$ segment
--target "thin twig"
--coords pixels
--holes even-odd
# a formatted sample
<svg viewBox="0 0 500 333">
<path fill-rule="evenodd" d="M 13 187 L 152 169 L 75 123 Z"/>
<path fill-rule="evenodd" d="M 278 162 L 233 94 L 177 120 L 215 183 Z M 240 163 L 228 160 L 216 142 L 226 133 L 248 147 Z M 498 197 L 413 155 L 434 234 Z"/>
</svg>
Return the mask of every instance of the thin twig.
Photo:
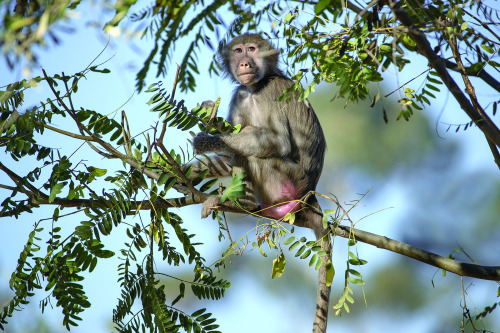
<svg viewBox="0 0 500 333">
<path fill-rule="evenodd" d="M 180 70 L 181 66 L 177 65 L 177 69 L 175 77 L 171 96 L 170 101 L 174 101 L 176 89 L 176 86 L 178 82 L 178 77 Z M 165 123 L 163 123 L 162 131 L 157 141 L 158 142 L 162 144 L 163 144 L 163 141 L 167 126 L 167 124 Z M 168 113 L 165 115 L 167 116 L 170 114 Z"/>
<path fill-rule="evenodd" d="M 38 121 L 34 121 L 34 123 L 48 129 L 61 134 L 77 139 L 88 141 L 95 141 L 93 137 L 82 135 L 77 134 L 67 131 L 59 129 L 47 124 L 42 124 L 42 123 Z"/>
<path fill-rule="evenodd" d="M 124 110 L 122 110 L 121 124 L 122 128 L 122 133 L 124 141 L 125 153 L 126 151 L 127 156 L 133 156 L 132 154 L 129 146 L 131 138 L 128 120 L 126 114 Z"/>
</svg>

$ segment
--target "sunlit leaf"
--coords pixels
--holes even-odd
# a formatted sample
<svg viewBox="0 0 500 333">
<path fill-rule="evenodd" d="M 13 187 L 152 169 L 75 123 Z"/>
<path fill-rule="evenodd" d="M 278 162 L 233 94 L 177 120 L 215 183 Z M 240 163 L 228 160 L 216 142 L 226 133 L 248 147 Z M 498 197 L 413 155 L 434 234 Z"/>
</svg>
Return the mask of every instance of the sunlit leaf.
<svg viewBox="0 0 500 333">
<path fill-rule="evenodd" d="M 281 277 L 285 269 L 286 262 L 285 257 L 282 252 L 277 258 L 273 260 L 272 276 L 273 280 L 275 277 Z"/>
</svg>

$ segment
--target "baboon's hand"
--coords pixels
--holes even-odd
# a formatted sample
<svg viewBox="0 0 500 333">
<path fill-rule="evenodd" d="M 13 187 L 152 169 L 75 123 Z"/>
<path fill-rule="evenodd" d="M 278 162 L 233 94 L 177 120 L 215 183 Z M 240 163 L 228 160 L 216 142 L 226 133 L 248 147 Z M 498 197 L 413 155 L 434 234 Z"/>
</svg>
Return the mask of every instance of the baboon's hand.
<svg viewBox="0 0 500 333">
<path fill-rule="evenodd" d="M 219 196 L 215 195 L 209 197 L 203 202 L 202 211 L 202 218 L 205 218 L 209 216 L 212 211 L 213 207 L 215 207 L 220 204 L 220 200 Z"/>
</svg>

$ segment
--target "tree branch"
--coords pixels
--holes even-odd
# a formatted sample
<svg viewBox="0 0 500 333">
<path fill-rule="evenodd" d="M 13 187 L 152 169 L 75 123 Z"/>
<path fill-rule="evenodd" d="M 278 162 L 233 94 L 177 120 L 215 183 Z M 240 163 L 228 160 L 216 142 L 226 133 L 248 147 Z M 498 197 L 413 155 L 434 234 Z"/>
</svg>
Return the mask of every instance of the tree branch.
<svg viewBox="0 0 500 333">
<path fill-rule="evenodd" d="M 93 141 L 100 144 L 102 148 L 106 150 L 116 158 L 120 159 L 134 168 L 139 170 L 143 169 L 139 162 L 130 157 L 123 155 L 110 144 L 101 139 L 94 134 L 78 120 L 74 113 L 74 110 L 69 108 L 64 102 L 55 89 L 51 81 L 43 68 L 42 67 L 42 71 L 45 79 L 60 105 L 67 111 L 70 116 L 75 122 L 79 128 L 93 138 Z M 147 169 L 142 172 L 152 179 L 159 180 L 159 174 Z M 106 157 L 111 158 L 110 155 Z"/>
<path fill-rule="evenodd" d="M 462 108 L 470 118 L 486 136 L 490 140 L 497 146 L 500 147 L 500 134 L 485 118 L 480 115 L 470 102 L 450 75 L 441 60 L 439 56 L 435 53 L 425 35 L 415 25 L 405 11 L 401 8 L 399 4 L 391 0 L 388 1 L 389 6 L 398 20 L 404 25 L 409 28 L 408 32 L 412 39 L 416 42 L 419 52 L 426 57 L 430 65 L 434 68 L 449 90 L 453 95 Z"/>
<path fill-rule="evenodd" d="M 40 122 L 36 121 L 34 122 L 38 125 L 44 126 L 43 127 L 58 133 L 77 139 L 87 141 L 95 141 L 93 137 L 82 135 L 77 134 L 67 131 L 59 129 L 47 124 L 43 124 Z"/>
<path fill-rule="evenodd" d="M 495 124 L 486 113 L 479 103 L 477 99 L 474 87 L 470 81 L 467 73 L 465 67 L 462 62 L 460 53 L 458 49 L 457 40 L 456 35 L 452 35 L 454 36 L 450 37 L 449 44 L 456 62 L 466 88 L 465 90 L 477 112 L 490 124 L 497 131 L 495 132 L 500 132 L 499 128 Z M 499 155 L 498 148 L 487 136 L 486 139 L 491 150 L 498 167 L 500 168 L 500 164 L 498 163 Z"/>
<path fill-rule="evenodd" d="M 17 186 L 16 188 L 19 192 L 23 193 L 29 197 L 37 196 L 44 199 L 48 199 L 48 195 L 45 194 L 39 190 L 22 177 L 21 177 L 7 167 L 2 163 L 0 161 L 0 170 L 4 172 Z"/>
<path fill-rule="evenodd" d="M 498 81 L 483 69 L 478 70 L 474 71 L 470 71 L 469 67 L 465 68 L 467 74 L 471 76 L 479 77 L 480 78 L 484 81 L 490 86 L 497 91 L 500 92 L 500 82 Z M 446 67 L 447 68 L 456 72 L 460 72 L 458 65 L 455 63 L 446 59 L 440 59 L 445 62 L 444 63 Z"/>
<path fill-rule="evenodd" d="M 477 77 L 482 79 L 486 83 L 494 89 L 500 93 L 500 82 L 488 73 L 483 69 L 471 72 L 467 67 L 468 75 Z M 373 1 L 368 4 L 364 9 L 358 7 L 350 1 L 347 1 L 347 8 L 351 10 L 356 13 L 358 17 L 363 17 L 368 14 L 369 14 L 368 9 L 374 5 Z M 449 60 L 441 59 L 446 67 L 447 68 L 454 71 L 459 72 L 458 65 Z M 416 52 L 425 56 L 425 54 L 418 49 L 415 49 Z M 484 23 L 480 22 L 483 26 L 487 27 Z M 471 14 L 464 10 L 468 14 L 472 16 Z M 488 28 L 490 32 L 491 29 Z"/>
<path fill-rule="evenodd" d="M 335 228 L 334 233 L 339 236 L 353 239 L 393 252 L 409 257 L 430 265 L 450 272 L 462 276 L 467 276 L 480 279 L 489 280 L 500 281 L 500 266 L 485 266 L 460 262 L 449 258 L 443 257 L 438 255 L 407 244 L 389 238 L 346 226 L 339 225 Z"/>
<path fill-rule="evenodd" d="M 467 276 L 480 279 L 489 280 L 500 281 L 500 266 L 485 266 L 460 262 L 449 258 L 443 257 L 416 247 L 382 236 L 346 226 L 340 225 L 331 230 L 333 234 L 344 238 L 352 239 L 394 252 L 461 276 Z M 200 203 L 206 200 L 210 195 L 202 193 L 199 201 L 192 195 L 186 197 L 165 199 L 159 198 L 152 202 L 148 200 L 131 201 L 131 210 L 145 210 L 176 207 L 177 208 Z M 65 207 L 91 207 L 94 201 L 87 199 L 75 199 L 71 200 L 57 197 L 51 204 L 46 200 L 42 200 L 34 201 L 33 204 L 37 205 L 46 204 L 57 205 Z M 231 201 L 227 201 L 217 206 L 217 210 L 242 214 L 246 214 L 257 215 L 258 211 L 251 212 L 244 207 L 240 207 Z M 302 227 L 308 227 L 305 225 L 299 224 L 297 220 L 295 225 Z M 0 214 L 0 217 L 6 217 L 11 216 L 8 214 Z"/>
</svg>

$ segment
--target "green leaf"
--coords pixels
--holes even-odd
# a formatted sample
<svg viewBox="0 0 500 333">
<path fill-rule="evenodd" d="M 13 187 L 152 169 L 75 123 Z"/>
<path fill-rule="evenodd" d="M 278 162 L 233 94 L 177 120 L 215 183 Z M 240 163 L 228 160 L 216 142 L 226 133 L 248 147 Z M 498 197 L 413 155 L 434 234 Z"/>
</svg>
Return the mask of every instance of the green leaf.
<svg viewBox="0 0 500 333">
<path fill-rule="evenodd" d="M 199 184 L 206 176 L 209 170 L 210 169 L 204 169 L 197 175 L 195 179 L 192 180 L 193 187 Z"/>
<path fill-rule="evenodd" d="M 91 166 L 86 168 L 88 169 L 87 170 L 93 175 L 97 177 L 99 177 L 104 176 L 107 172 L 107 170 L 105 169 L 96 168 Z"/>
<path fill-rule="evenodd" d="M 244 171 L 240 173 L 232 176 L 231 183 L 231 184 L 224 192 L 221 198 L 221 203 L 228 199 L 231 201 L 235 201 L 238 197 L 242 196 L 245 194 L 246 184 L 243 183 L 243 179 L 246 175 Z"/>
<path fill-rule="evenodd" d="M 100 258 L 109 258 L 114 256 L 114 252 L 109 250 L 100 250 L 95 252 L 95 255 Z"/>
<path fill-rule="evenodd" d="M 319 245 L 315 245 L 317 246 L 313 246 L 311 247 L 312 251 L 313 251 L 317 252 L 321 250 L 321 246 Z"/>
<path fill-rule="evenodd" d="M 205 312 L 206 310 L 206 308 L 201 308 L 203 309 L 200 309 L 192 313 L 191 316 L 192 317 L 194 318 L 199 316 Z"/>
<path fill-rule="evenodd" d="M 359 285 L 363 285 L 366 283 L 363 280 L 350 277 L 348 277 L 348 280 L 353 284 Z"/>
<path fill-rule="evenodd" d="M 163 173 L 159 176 L 159 178 L 157 184 L 160 186 L 164 184 L 165 184 L 165 183 L 169 177 L 171 175 L 167 172 Z"/>
<path fill-rule="evenodd" d="M 426 78 L 429 80 L 427 81 L 437 84 L 444 84 L 439 80 L 435 79 L 431 77 Z"/>
<path fill-rule="evenodd" d="M 267 238 L 267 242 L 270 248 L 274 248 L 277 249 L 277 247 L 274 242 L 271 238 Z"/>
<path fill-rule="evenodd" d="M 357 271 L 352 269 L 349 269 L 348 272 L 353 275 L 357 276 L 361 278 L 361 274 Z"/>
<path fill-rule="evenodd" d="M 380 50 L 384 52 L 391 52 L 392 50 L 392 46 L 389 44 L 384 44 L 380 45 Z"/>
<path fill-rule="evenodd" d="M 105 68 L 101 70 L 102 69 L 97 69 L 97 66 L 93 66 L 89 68 L 90 71 L 106 74 L 111 72 L 110 70 Z"/>
<path fill-rule="evenodd" d="M 316 14 L 318 14 L 322 12 L 330 3 L 330 0 L 319 0 L 315 6 L 314 10 Z"/>
<path fill-rule="evenodd" d="M 134 149 L 134 157 L 136 161 L 142 161 L 142 153 L 139 149 L 135 148 Z"/>
<path fill-rule="evenodd" d="M 340 302 L 336 304 L 335 304 L 333 308 L 334 309 L 338 309 L 342 307 L 344 303 Z"/>
<path fill-rule="evenodd" d="M 260 252 L 262 256 L 267 257 L 267 255 L 262 248 L 261 243 L 262 245 L 262 240 L 258 242 L 258 246 L 259 252 Z"/>
<path fill-rule="evenodd" d="M 289 213 L 291 212 L 287 213 L 283 219 L 283 221 L 287 222 L 291 225 L 293 225 L 295 221 L 296 215 L 295 217 L 295 213 Z"/>
<path fill-rule="evenodd" d="M 406 44 L 413 47 L 416 46 L 416 42 L 407 34 L 403 34 L 399 36 L 400 40 Z"/>
<path fill-rule="evenodd" d="M 188 178 L 189 178 L 192 172 L 193 168 L 194 167 L 190 165 L 184 172 L 185 177 Z"/>
<path fill-rule="evenodd" d="M 300 257 L 300 259 L 304 259 L 308 257 L 311 253 L 311 250 L 309 249 L 305 251 Z"/>
<path fill-rule="evenodd" d="M 50 281 L 47 285 L 45 289 L 45 291 L 48 291 L 52 289 L 58 280 L 56 279 L 54 279 Z"/>
<path fill-rule="evenodd" d="M 290 246 L 289 251 L 291 251 L 298 247 L 301 243 L 299 242 L 301 241 L 296 241 L 295 243 Z"/>
<path fill-rule="evenodd" d="M 92 272 L 96 266 L 97 265 L 97 261 L 98 261 L 96 257 L 93 257 L 89 268 L 89 272 Z"/>
<path fill-rule="evenodd" d="M 405 88 L 404 93 L 408 98 L 414 98 L 414 94 L 413 96 L 414 90 L 409 88 Z"/>
<path fill-rule="evenodd" d="M 317 254 L 314 254 L 311 258 L 309 263 L 309 267 L 312 267 L 315 263 L 317 259 Z"/>
<path fill-rule="evenodd" d="M 303 255 L 301 254 L 305 251 L 306 247 L 305 245 L 302 245 L 300 249 L 299 249 L 295 255 L 295 257 L 297 257 L 301 255 Z"/>
<path fill-rule="evenodd" d="M 363 265 L 367 263 L 367 261 L 366 260 L 356 259 L 349 259 L 348 262 L 352 265 Z"/>
<path fill-rule="evenodd" d="M 360 259 L 356 257 L 353 253 L 349 251 L 348 253 L 349 255 L 352 259 L 349 259 L 349 263 L 353 265 L 363 265 L 367 263 L 367 261 L 365 260 Z"/>
<path fill-rule="evenodd" d="M 145 92 L 153 92 L 158 90 L 159 89 L 157 83 L 152 83 L 154 84 L 151 84 Z"/>
<path fill-rule="evenodd" d="M 436 91 L 440 91 L 439 88 L 435 87 L 431 84 L 430 85 L 429 83 L 425 85 L 426 87 L 432 90 Z"/>
<path fill-rule="evenodd" d="M 479 62 L 474 64 L 473 64 L 467 68 L 467 73 L 476 73 L 481 70 L 482 70 L 485 65 L 485 62 Z"/>
<path fill-rule="evenodd" d="M 51 188 L 51 192 L 48 201 L 50 203 L 54 202 L 56 195 L 62 192 L 62 187 L 63 189 L 66 184 L 66 182 L 62 182 L 64 183 L 59 183 L 55 185 Z"/>
<path fill-rule="evenodd" d="M 326 285 L 327 287 L 331 286 L 335 273 L 334 266 L 333 268 L 333 264 L 330 259 L 325 265 L 326 273 Z"/>
<path fill-rule="evenodd" d="M 273 260 L 272 276 L 273 280 L 275 277 L 281 277 L 285 269 L 286 262 L 285 257 L 282 252 L 277 258 Z"/>
<path fill-rule="evenodd" d="M 491 54 L 495 53 L 494 52 L 493 48 L 484 44 L 481 44 L 481 48 L 482 48 L 487 52 Z"/>
<path fill-rule="evenodd" d="M 200 191 L 203 192 L 204 192 L 211 188 L 218 180 L 217 178 L 213 178 L 215 179 L 211 179 L 206 182 L 200 187 Z"/>
<path fill-rule="evenodd" d="M 316 263 L 315 268 L 317 270 L 319 269 L 322 263 L 322 261 L 321 257 L 318 256 L 318 259 Z"/>
<path fill-rule="evenodd" d="M 297 239 L 293 236 L 290 237 L 283 242 L 285 243 L 283 243 L 285 246 L 290 244 L 296 240 Z"/>
</svg>

